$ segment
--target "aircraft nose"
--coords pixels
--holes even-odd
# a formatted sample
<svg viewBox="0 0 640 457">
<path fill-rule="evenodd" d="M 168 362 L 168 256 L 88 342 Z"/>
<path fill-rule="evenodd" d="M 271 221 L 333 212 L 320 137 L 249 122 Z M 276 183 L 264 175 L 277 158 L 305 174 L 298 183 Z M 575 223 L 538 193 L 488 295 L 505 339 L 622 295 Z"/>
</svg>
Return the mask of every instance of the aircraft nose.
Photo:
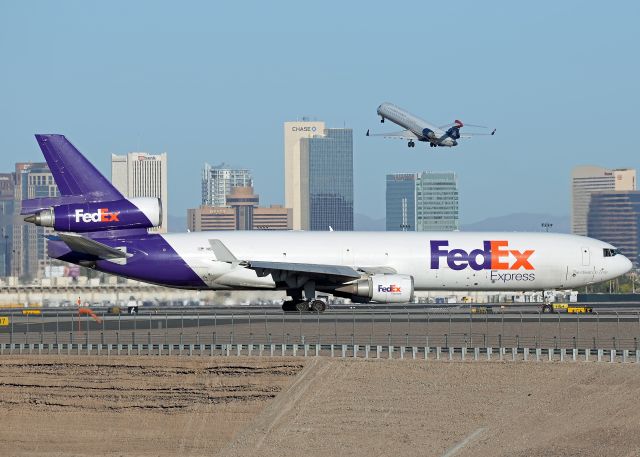
<svg viewBox="0 0 640 457">
<path fill-rule="evenodd" d="M 618 255 L 619 259 L 618 261 L 619 265 L 620 271 L 619 275 L 625 274 L 631 270 L 633 266 L 632 263 L 626 256 L 622 255 Z"/>
</svg>

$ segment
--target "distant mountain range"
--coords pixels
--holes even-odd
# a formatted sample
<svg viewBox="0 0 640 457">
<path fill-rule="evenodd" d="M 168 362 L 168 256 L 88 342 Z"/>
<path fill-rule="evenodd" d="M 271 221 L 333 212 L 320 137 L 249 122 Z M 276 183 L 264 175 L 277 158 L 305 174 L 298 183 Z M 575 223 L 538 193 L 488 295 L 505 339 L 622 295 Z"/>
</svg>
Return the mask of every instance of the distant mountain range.
<svg viewBox="0 0 640 457">
<path fill-rule="evenodd" d="M 570 220 L 569 216 L 562 216 L 538 213 L 515 213 L 507 215 L 487 218 L 477 222 L 468 224 L 463 224 L 460 231 L 523 231 L 538 232 L 543 230 L 541 225 L 543 222 L 553 224 L 549 231 L 559 233 L 570 233 Z M 385 218 L 375 219 L 365 215 L 356 213 L 354 216 L 354 229 L 364 231 L 384 231 L 386 227 Z"/>
<path fill-rule="evenodd" d="M 570 233 L 570 220 L 569 216 L 561 216 L 537 213 L 514 213 L 508 215 L 488 218 L 474 223 L 462 225 L 461 231 L 521 231 L 538 232 L 543 230 L 541 226 L 543 222 L 553 224 L 549 231 L 557 233 Z"/>
<path fill-rule="evenodd" d="M 354 216 L 354 230 L 359 231 L 386 231 L 386 218 L 375 219 L 363 214 L 355 213 Z"/>
<path fill-rule="evenodd" d="M 487 218 L 477 222 L 468 224 L 463 224 L 460 231 L 530 231 L 537 232 L 542 231 L 541 224 L 544 222 L 554 224 L 549 231 L 559 233 L 570 233 L 570 220 L 569 216 L 562 216 L 538 213 L 514 213 L 509 215 Z M 354 229 L 358 231 L 384 231 L 386 227 L 386 218 L 375 219 L 363 214 L 356 213 L 354 216 Z M 187 223 L 187 218 L 169 215 L 168 218 L 168 228 L 170 232 L 182 232 L 186 231 Z"/>
</svg>

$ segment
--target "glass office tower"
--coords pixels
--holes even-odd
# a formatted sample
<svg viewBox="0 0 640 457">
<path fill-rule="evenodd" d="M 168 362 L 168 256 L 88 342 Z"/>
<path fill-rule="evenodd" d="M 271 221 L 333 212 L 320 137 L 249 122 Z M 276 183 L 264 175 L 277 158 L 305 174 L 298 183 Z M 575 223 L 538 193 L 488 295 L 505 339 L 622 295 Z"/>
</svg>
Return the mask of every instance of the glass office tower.
<svg viewBox="0 0 640 457">
<path fill-rule="evenodd" d="M 302 157 L 308 158 L 309 210 L 309 230 L 327 231 L 330 227 L 334 230 L 347 231 L 353 230 L 353 146 L 352 129 L 337 129 L 331 128 L 324 130 L 324 134 L 300 139 L 300 151 Z"/>
<path fill-rule="evenodd" d="M 386 175 L 386 231 L 416 231 L 415 219 L 416 209 L 415 203 L 416 185 L 417 175 L 414 173 L 396 173 Z"/>
<path fill-rule="evenodd" d="M 418 174 L 416 185 L 416 231 L 454 231 L 459 229 L 459 209 L 458 204 L 459 198 L 456 175 L 452 172 L 423 172 Z"/>
<path fill-rule="evenodd" d="M 640 191 L 604 191 L 592 193 L 590 202 L 587 223 L 588 236 L 607 242 L 620 249 L 621 253 L 631 260 L 636 269 L 640 264 Z"/>
</svg>

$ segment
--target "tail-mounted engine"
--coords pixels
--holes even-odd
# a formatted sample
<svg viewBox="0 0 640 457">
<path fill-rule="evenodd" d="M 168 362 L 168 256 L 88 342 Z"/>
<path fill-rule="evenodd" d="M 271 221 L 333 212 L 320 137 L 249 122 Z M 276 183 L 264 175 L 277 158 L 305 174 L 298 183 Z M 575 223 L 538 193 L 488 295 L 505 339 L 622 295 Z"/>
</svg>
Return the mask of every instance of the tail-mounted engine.
<svg viewBox="0 0 640 457">
<path fill-rule="evenodd" d="M 118 200 L 107 202 L 94 202 L 56 205 L 38 212 L 25 218 L 25 221 L 39 226 L 52 227 L 57 231 L 79 232 L 158 227 L 162 220 L 162 208 L 160 199 L 144 197 Z"/>
</svg>

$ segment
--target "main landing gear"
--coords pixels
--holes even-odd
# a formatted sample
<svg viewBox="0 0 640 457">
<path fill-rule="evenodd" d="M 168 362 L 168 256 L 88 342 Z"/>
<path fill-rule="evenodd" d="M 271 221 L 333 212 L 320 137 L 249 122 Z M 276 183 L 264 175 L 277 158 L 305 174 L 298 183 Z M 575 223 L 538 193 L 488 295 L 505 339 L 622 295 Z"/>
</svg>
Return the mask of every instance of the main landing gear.
<svg viewBox="0 0 640 457">
<path fill-rule="evenodd" d="M 415 147 L 415 145 L 414 141 L 410 140 L 412 141 L 409 141 L 407 146 L 411 148 L 414 147 Z"/>
<path fill-rule="evenodd" d="M 283 312 L 313 313 L 322 313 L 327 309 L 327 304 L 323 300 L 317 299 L 311 300 L 287 300 L 283 302 L 282 306 Z"/>
<path fill-rule="evenodd" d="M 283 312 L 314 313 L 322 313 L 327 309 L 326 297 L 321 297 L 325 300 L 315 296 L 315 284 L 308 282 L 305 286 L 305 295 L 306 299 L 302 298 L 302 289 L 291 289 L 287 290 L 287 294 L 292 298 L 289 300 L 285 300 L 282 305 Z"/>
<path fill-rule="evenodd" d="M 430 147 L 437 147 L 437 144 L 431 143 L 430 142 Z"/>
</svg>

